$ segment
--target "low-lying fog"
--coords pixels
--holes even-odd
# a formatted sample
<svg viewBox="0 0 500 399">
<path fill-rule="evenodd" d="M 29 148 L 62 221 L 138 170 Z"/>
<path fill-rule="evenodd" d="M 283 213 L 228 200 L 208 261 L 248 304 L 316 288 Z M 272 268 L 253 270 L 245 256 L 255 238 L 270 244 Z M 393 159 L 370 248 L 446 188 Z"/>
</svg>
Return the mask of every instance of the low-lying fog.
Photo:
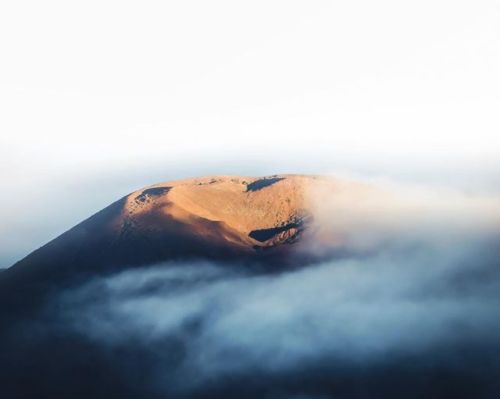
<svg viewBox="0 0 500 399">
<path fill-rule="evenodd" d="M 54 295 L 37 318 L 11 328 L 5 347 L 3 379 L 7 392 L 23 392 L 28 388 L 15 385 L 30 373 L 30 392 L 52 393 L 114 397 L 347 398 L 376 398 L 459 397 L 492 398 L 499 392 L 500 358 L 500 242 L 498 228 L 498 199 L 448 193 L 397 189 L 354 200 L 320 198 L 317 217 L 327 229 L 338 227 L 342 234 L 342 255 L 284 272 L 274 274 L 258 273 L 235 264 L 181 262 L 152 265 L 86 281 L 75 288 L 62 290 Z"/>
</svg>

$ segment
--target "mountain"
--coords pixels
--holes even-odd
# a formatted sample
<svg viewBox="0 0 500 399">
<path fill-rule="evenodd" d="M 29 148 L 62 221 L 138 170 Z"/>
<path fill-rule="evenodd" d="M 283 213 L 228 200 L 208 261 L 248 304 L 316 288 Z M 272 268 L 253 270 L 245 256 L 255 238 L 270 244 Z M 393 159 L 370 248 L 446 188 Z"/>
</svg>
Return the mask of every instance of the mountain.
<svg viewBox="0 0 500 399">
<path fill-rule="evenodd" d="M 313 215 L 309 194 L 312 189 L 323 186 L 335 187 L 335 182 L 331 179 L 316 176 L 292 175 L 275 175 L 266 177 L 216 176 L 166 182 L 140 189 L 120 199 L 27 256 L 1 274 L 0 290 L 3 295 L 14 290 L 16 295 L 24 298 L 46 290 L 46 286 L 55 286 L 89 274 L 106 273 L 119 269 L 182 259 L 207 259 L 264 265 L 269 268 L 293 264 L 296 259 L 307 255 L 300 243 L 312 231 Z"/>
<path fill-rule="evenodd" d="M 458 397 L 493 398 L 498 390 L 499 360 L 498 323 L 492 323 L 497 311 L 498 249 L 498 234 L 460 236 L 456 222 L 446 226 L 443 209 L 432 224 L 417 200 L 398 197 L 390 188 L 335 178 L 295 175 L 275 175 L 264 177 L 217 176 L 165 182 L 132 192 L 27 256 L 0 275 L 0 384 L 3 398 L 198 398 L 315 397 L 454 398 Z"/>
<path fill-rule="evenodd" d="M 25 307 L 27 301 L 35 301 L 49 292 L 97 274 L 102 275 L 133 267 L 180 260 L 211 260 L 232 265 L 238 264 L 269 272 L 306 264 L 332 253 L 329 248 L 341 254 L 342 235 L 336 222 L 333 231 L 326 229 L 324 206 L 334 197 L 339 204 L 356 204 L 362 198 L 368 198 L 373 188 L 357 182 L 320 176 L 297 175 L 275 175 L 263 177 L 215 176 L 165 182 L 140 189 L 120 199 L 27 256 L 0 274 L 0 304 Z M 337 215 L 346 214 L 344 208 Z"/>
</svg>

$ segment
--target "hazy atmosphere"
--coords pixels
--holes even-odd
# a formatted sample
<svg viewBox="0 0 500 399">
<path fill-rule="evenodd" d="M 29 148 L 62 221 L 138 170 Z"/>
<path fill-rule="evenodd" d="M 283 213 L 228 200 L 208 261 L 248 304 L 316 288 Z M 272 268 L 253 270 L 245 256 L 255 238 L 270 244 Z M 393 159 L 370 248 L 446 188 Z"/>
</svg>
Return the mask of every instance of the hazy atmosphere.
<svg viewBox="0 0 500 399">
<path fill-rule="evenodd" d="M 4 268 L 117 198 L 144 185 L 176 178 L 213 174 L 262 175 L 277 173 L 349 173 L 452 184 L 467 188 L 498 191 L 500 150 L 499 133 L 500 51 L 499 2 L 426 1 L 413 4 L 390 1 L 325 2 L 270 1 L 245 4 L 230 2 L 86 2 L 84 6 L 59 2 L 18 1 L 0 5 L 0 107 L 0 182 L 5 193 L 0 200 L 0 263 Z"/>
<path fill-rule="evenodd" d="M 84 3 L 19 1 L 0 4 L 0 245 L 0 397 L 13 398 L 236 398 L 305 399 L 496 398 L 500 389 L 500 264 L 500 3 L 496 1 L 304 1 L 88 1 Z"/>
<path fill-rule="evenodd" d="M 316 216 L 323 230 L 334 229 L 343 239 L 323 261 L 297 263 L 291 270 L 270 273 L 237 262 L 189 260 L 153 264 L 78 281 L 69 288 L 53 291 L 33 318 L 6 327 L 2 336 L 4 360 L 10 367 L 0 378 L 6 394 L 35 391 L 48 396 L 56 385 L 58 394 L 84 398 L 97 393 L 110 397 L 249 398 L 364 398 L 373 394 L 382 398 L 418 398 L 427 393 L 442 398 L 468 397 L 494 398 L 499 388 L 500 324 L 497 315 L 500 304 L 498 263 L 500 232 L 500 198 L 480 198 L 440 192 L 437 200 L 434 192 L 387 188 L 364 192 L 362 201 L 343 191 L 333 197 L 314 191 L 318 203 Z M 326 250 L 326 245 L 304 239 L 302 249 L 318 254 Z M 27 364 L 37 371 L 28 387 L 18 388 Z"/>
</svg>

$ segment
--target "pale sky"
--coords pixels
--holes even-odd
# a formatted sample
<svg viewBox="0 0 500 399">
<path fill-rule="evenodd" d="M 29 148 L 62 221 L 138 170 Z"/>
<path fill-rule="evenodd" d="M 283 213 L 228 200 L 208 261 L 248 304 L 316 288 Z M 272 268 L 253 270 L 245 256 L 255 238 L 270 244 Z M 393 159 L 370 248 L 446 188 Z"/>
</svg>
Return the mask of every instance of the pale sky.
<svg viewBox="0 0 500 399">
<path fill-rule="evenodd" d="M 246 1 L 88 1 L 84 2 L 20 0 L 0 3 L 0 183 L 4 191 L 0 203 L 0 267 L 8 265 L 131 190 L 162 180 L 204 174 L 266 174 L 286 172 L 365 174 L 466 183 L 465 187 L 497 190 L 500 151 L 500 1 Z"/>
</svg>

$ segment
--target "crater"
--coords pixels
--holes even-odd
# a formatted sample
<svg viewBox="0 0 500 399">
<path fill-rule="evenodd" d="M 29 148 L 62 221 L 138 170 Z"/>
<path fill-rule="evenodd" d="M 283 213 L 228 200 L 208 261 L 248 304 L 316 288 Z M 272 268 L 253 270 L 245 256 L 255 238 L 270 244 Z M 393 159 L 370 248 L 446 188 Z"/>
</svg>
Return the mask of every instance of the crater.
<svg viewBox="0 0 500 399">
<path fill-rule="evenodd" d="M 146 201 L 151 198 L 160 196 L 169 192 L 171 188 L 172 187 L 153 187 L 155 188 L 151 188 L 143 190 L 142 193 L 135 198 L 135 202 L 140 203 L 142 203 Z"/>
<path fill-rule="evenodd" d="M 307 217 L 303 217 L 296 219 L 292 220 L 287 223 L 280 226 L 276 226 L 269 228 L 262 229 L 258 229 L 254 230 L 249 233 L 249 237 L 263 243 L 268 241 L 272 239 L 277 239 L 276 242 L 282 242 L 286 241 L 288 242 L 299 234 L 304 229 L 304 225 L 306 221 Z"/>
<path fill-rule="evenodd" d="M 266 178 L 260 179 L 248 184 L 247 187 L 246 191 L 248 192 L 253 191 L 257 191 L 269 186 L 279 181 L 284 180 L 284 178 L 282 177 L 273 177 L 269 178 Z"/>
</svg>

